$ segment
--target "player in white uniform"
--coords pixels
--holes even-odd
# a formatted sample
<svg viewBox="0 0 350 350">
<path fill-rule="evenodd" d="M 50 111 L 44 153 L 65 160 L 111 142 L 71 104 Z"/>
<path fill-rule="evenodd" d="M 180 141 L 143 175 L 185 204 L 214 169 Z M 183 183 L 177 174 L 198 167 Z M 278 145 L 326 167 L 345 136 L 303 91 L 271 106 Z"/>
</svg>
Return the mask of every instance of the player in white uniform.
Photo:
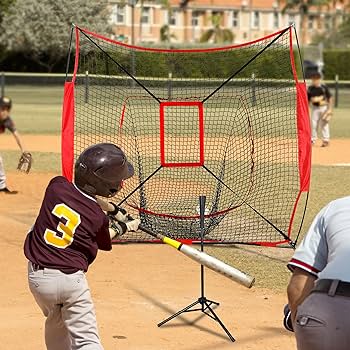
<svg viewBox="0 0 350 350">
<path fill-rule="evenodd" d="M 317 214 L 307 234 L 296 251 L 288 266 L 293 272 L 287 291 L 292 323 L 296 336 L 298 350 L 348 350 L 350 346 L 350 235 L 350 196 L 338 199 L 330 203 Z"/>
</svg>

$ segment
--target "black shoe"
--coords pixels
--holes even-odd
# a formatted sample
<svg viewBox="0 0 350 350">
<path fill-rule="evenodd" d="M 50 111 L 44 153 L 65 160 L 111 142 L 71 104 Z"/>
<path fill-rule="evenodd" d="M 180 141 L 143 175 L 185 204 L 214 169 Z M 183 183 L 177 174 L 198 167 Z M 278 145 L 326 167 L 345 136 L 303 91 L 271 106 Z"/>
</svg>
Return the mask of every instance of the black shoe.
<svg viewBox="0 0 350 350">
<path fill-rule="evenodd" d="M 12 191 L 10 190 L 6 187 L 2 189 L 0 189 L 0 193 L 3 192 L 1 193 L 10 194 L 16 194 L 19 192 L 17 191 Z"/>
<path fill-rule="evenodd" d="M 328 147 L 329 145 L 329 141 L 323 141 L 322 145 L 320 146 L 323 147 Z"/>
</svg>

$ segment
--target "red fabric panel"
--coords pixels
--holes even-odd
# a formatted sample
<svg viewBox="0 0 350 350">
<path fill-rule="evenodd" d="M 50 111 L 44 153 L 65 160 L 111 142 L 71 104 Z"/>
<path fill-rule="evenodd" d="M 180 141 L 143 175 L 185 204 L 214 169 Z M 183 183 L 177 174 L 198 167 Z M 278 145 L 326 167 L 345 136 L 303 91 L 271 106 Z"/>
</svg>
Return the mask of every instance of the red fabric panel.
<svg viewBox="0 0 350 350">
<path fill-rule="evenodd" d="M 299 82 L 296 84 L 297 94 L 297 117 L 298 139 L 298 153 L 300 184 L 300 192 L 309 191 L 310 184 L 311 166 L 311 137 L 310 124 L 308 103 L 306 85 L 304 82 Z"/>
<path fill-rule="evenodd" d="M 71 182 L 73 178 L 74 148 L 74 82 L 66 82 L 64 86 L 64 96 L 62 116 L 61 144 L 61 152 L 62 170 L 62 174 Z"/>
<path fill-rule="evenodd" d="M 160 160 L 161 166 L 166 167 L 198 167 L 204 165 L 204 111 L 202 102 L 190 101 L 174 101 L 170 102 L 161 102 L 160 105 L 160 153 Z M 168 106 L 194 106 L 198 108 L 199 132 L 199 162 L 167 162 L 165 158 L 165 112 L 164 108 Z"/>
<path fill-rule="evenodd" d="M 288 236 L 290 237 L 293 223 L 296 211 L 302 192 L 309 192 L 311 171 L 311 135 L 309 113 L 307 94 L 306 86 L 305 82 L 296 82 L 297 98 L 297 119 L 298 153 L 299 181 L 299 193 L 295 202 L 290 221 L 288 232 Z"/>
</svg>

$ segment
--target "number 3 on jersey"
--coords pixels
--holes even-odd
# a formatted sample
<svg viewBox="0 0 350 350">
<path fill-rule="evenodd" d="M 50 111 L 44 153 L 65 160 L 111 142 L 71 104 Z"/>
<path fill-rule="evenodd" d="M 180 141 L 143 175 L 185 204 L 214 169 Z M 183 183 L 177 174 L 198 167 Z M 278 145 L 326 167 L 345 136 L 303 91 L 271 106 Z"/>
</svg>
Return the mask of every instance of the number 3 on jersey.
<svg viewBox="0 0 350 350">
<path fill-rule="evenodd" d="M 64 249 L 70 245 L 71 245 L 74 239 L 74 234 L 76 229 L 81 222 L 80 215 L 68 206 L 64 204 L 57 204 L 52 211 L 52 214 L 60 219 L 62 218 L 66 219 L 66 223 L 59 222 L 57 229 L 58 232 L 48 229 L 45 230 L 44 237 L 46 243 L 55 247 L 58 248 Z"/>
</svg>

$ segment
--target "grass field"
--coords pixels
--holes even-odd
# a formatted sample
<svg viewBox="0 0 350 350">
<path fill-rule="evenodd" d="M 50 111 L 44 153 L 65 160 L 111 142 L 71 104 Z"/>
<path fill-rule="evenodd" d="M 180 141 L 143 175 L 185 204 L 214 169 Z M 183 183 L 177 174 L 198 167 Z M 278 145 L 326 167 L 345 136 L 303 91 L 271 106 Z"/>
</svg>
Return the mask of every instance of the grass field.
<svg viewBox="0 0 350 350">
<path fill-rule="evenodd" d="M 13 98 L 14 106 L 12 115 L 21 134 L 60 134 L 61 110 L 63 87 L 51 87 L 43 88 L 24 86 L 9 86 L 5 93 Z M 257 286 L 280 290 L 284 289 L 290 275 L 285 266 L 293 251 L 289 249 L 279 249 L 244 246 L 229 247 L 222 246 L 218 247 L 208 247 L 206 250 L 237 267 L 241 268 L 255 276 L 259 276 L 257 280 Z M 333 199 L 350 194 L 350 167 L 339 167 L 313 166 L 312 183 L 308 207 L 304 225 L 303 233 L 310 224 L 316 213 L 328 202 Z M 60 172 L 60 159 L 59 154 L 46 152 L 32 152 L 35 160 L 33 171 L 38 172 Z M 348 108 L 337 108 L 331 126 L 332 138 L 350 138 L 350 114 Z M 7 171 L 15 170 L 17 164 L 19 151 L 1 151 Z"/>
<path fill-rule="evenodd" d="M 63 93 L 63 87 L 50 86 L 46 87 L 24 86 L 10 86 L 6 87 L 6 94 L 12 97 L 14 105 L 12 114 L 21 133 L 54 134 L 60 133 L 61 123 L 61 117 Z M 348 108 L 341 107 L 335 110 L 331 128 L 332 138 L 346 138 L 350 137 L 350 115 Z M 340 95 L 340 102 L 344 101 L 343 96 L 350 96 L 346 93 Z M 20 100 L 20 103 L 15 102 Z"/>
</svg>

